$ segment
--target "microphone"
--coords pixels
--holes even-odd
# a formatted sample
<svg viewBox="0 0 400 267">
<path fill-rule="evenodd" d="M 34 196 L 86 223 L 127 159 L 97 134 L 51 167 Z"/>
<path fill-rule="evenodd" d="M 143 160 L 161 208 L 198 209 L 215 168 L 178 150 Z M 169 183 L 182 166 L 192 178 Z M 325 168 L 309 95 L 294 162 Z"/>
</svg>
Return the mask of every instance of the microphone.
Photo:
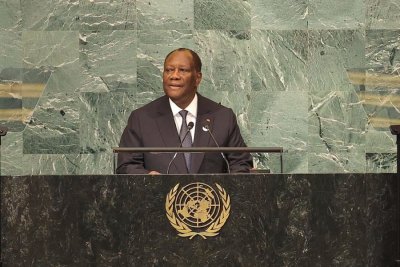
<svg viewBox="0 0 400 267">
<path fill-rule="evenodd" d="M 180 147 L 182 147 L 183 142 L 187 136 L 190 132 L 190 130 L 194 127 L 194 123 L 193 122 L 189 122 L 187 126 L 188 128 L 186 133 L 185 134 L 183 139 L 181 140 L 179 148 Z M 176 157 L 178 153 L 179 152 L 175 152 L 175 153 L 172 158 L 168 165 L 166 174 L 169 174 L 169 171 L 172 163 Z"/>
<path fill-rule="evenodd" d="M 203 126 L 203 130 L 207 132 L 208 132 L 215 144 L 218 148 L 220 147 L 217 142 L 214 136 L 211 131 L 210 126 L 211 119 L 206 119 L 204 122 Z M 225 162 L 227 166 L 227 169 L 229 174 L 231 173 L 230 168 L 228 161 L 222 151 L 221 153 L 220 153 Z"/>
</svg>

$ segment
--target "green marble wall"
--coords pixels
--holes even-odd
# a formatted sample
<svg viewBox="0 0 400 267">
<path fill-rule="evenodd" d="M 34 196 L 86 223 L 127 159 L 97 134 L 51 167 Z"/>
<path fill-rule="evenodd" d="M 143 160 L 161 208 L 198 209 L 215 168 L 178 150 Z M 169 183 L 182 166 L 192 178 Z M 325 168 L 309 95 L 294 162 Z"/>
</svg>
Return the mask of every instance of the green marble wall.
<svg viewBox="0 0 400 267">
<path fill-rule="evenodd" d="M 284 157 L 284 171 L 291 173 L 396 172 L 396 150 L 395 139 L 388 130 L 389 124 L 400 124 L 400 7 L 397 0 L 353 0 L 339 1 L 317 0 L 302 1 L 276 0 L 173 0 L 169 1 L 157 0 L 82 0 L 54 1 L 0 0 L 0 122 L 10 128 L 8 135 L 1 140 L 1 175 L 53 174 L 108 174 L 112 172 L 112 147 L 116 146 L 130 111 L 162 95 L 161 78 L 162 63 L 167 52 L 178 47 L 188 47 L 198 51 L 204 62 L 203 81 L 199 90 L 202 94 L 233 108 L 238 117 L 242 132 L 249 146 L 283 146 L 286 150 Z M 279 159 L 277 155 L 257 155 L 258 164 L 267 166 L 274 171 L 279 171 Z"/>
</svg>

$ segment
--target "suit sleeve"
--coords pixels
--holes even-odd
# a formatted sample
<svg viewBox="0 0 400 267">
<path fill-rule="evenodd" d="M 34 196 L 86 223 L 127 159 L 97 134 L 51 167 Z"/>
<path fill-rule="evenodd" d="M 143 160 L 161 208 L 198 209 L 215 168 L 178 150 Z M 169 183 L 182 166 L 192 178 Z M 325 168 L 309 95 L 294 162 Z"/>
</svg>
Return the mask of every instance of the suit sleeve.
<svg viewBox="0 0 400 267">
<path fill-rule="evenodd" d="M 144 157 L 143 153 L 119 153 L 118 156 L 117 171 L 116 169 L 117 174 L 146 174 L 150 172 L 144 168 Z M 131 114 L 128 120 L 128 123 L 122 134 L 119 147 L 143 147 L 140 126 L 140 120 L 134 110 Z"/>
<path fill-rule="evenodd" d="M 227 153 L 226 156 L 229 163 L 231 173 L 248 173 L 253 167 L 253 159 L 250 153 Z M 229 109 L 230 116 L 230 122 L 229 133 L 226 147 L 247 147 L 241 135 L 239 127 L 237 123 L 237 120 L 235 115 L 231 109 Z"/>
</svg>

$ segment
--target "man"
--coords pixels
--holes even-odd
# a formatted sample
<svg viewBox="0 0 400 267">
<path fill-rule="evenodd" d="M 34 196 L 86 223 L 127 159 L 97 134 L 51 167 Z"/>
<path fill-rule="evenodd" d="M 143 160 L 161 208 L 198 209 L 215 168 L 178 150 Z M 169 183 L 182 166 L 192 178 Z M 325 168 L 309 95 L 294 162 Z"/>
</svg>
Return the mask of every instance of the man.
<svg viewBox="0 0 400 267">
<path fill-rule="evenodd" d="M 132 112 L 121 138 L 120 147 L 177 147 L 181 146 L 206 147 L 217 147 L 215 143 L 207 130 L 207 126 L 214 136 L 219 146 L 224 147 L 242 147 L 246 146 L 241 135 L 235 116 L 232 110 L 210 100 L 197 93 L 197 89 L 202 79 L 201 66 L 201 61 L 199 57 L 194 51 L 184 48 L 179 48 L 168 54 L 164 61 L 163 84 L 165 95 Z M 178 153 L 174 159 L 174 153 L 119 153 L 118 160 L 117 173 L 124 174 L 150 174 L 171 173 L 175 174 L 196 173 L 220 173 L 227 172 L 228 168 L 220 153 Z M 247 153 L 227 153 L 226 158 L 229 163 L 229 172 L 248 172 L 252 166 L 252 156 Z"/>
</svg>

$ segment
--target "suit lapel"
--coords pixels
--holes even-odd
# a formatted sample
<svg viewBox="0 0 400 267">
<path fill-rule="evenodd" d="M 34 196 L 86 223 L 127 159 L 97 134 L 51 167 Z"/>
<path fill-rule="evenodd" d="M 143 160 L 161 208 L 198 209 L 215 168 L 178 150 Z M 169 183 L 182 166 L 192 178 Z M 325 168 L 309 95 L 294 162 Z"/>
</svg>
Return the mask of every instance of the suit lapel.
<svg viewBox="0 0 400 267">
<path fill-rule="evenodd" d="M 164 97 L 164 99 L 160 104 L 157 111 L 158 115 L 157 114 L 156 120 L 160 134 L 166 147 L 180 147 L 180 142 L 175 123 L 169 103 L 168 97 Z M 183 153 L 179 153 L 172 164 L 176 167 L 177 173 L 187 173 L 186 164 L 184 158 Z M 173 154 L 171 152 L 171 160 Z"/>
</svg>

